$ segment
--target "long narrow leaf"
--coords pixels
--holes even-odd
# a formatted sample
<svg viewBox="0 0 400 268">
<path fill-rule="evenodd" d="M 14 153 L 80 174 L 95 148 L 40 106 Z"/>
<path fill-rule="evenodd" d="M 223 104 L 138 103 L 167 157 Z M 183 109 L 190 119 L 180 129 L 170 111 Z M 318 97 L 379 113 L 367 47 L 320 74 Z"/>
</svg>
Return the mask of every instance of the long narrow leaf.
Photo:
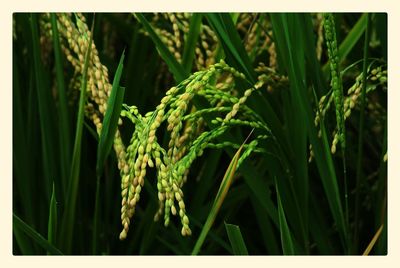
<svg viewBox="0 0 400 268">
<path fill-rule="evenodd" d="M 366 98 L 367 78 L 367 64 L 368 52 L 370 36 L 370 14 L 367 14 L 366 29 L 364 45 L 363 66 L 362 80 L 361 101 L 360 114 L 359 125 L 358 146 L 358 150 L 356 168 L 356 186 L 355 219 L 356 225 L 354 235 L 355 246 L 358 245 L 359 235 L 359 226 L 360 202 L 360 190 L 363 183 L 363 170 L 362 165 L 364 157 L 363 148 L 364 133 L 365 129 Z M 357 251 L 357 248 L 354 250 Z"/>
<path fill-rule="evenodd" d="M 48 252 L 53 255 L 63 255 L 62 252 L 53 245 L 41 235 L 27 224 L 24 221 L 14 214 L 13 215 L 13 228 L 19 230 L 23 232 L 30 237 L 39 245 Z"/>
<path fill-rule="evenodd" d="M 53 188 L 50 203 L 49 213 L 48 226 L 48 241 L 52 244 L 56 245 L 57 241 L 57 227 L 58 223 L 57 216 L 58 218 L 57 211 L 57 202 L 56 197 L 55 186 L 53 182 Z"/>
<path fill-rule="evenodd" d="M 107 109 L 104 118 L 102 129 L 101 131 L 98 145 L 96 170 L 98 175 L 100 175 L 103 169 L 104 162 L 108 155 L 111 150 L 117 128 L 124 96 L 125 89 L 119 85 L 122 72 L 125 53 L 123 52 L 120 59 L 119 63 L 113 82 L 112 90 L 109 98 L 107 104 Z"/>
<path fill-rule="evenodd" d="M 210 229 L 209 233 L 208 234 L 209 239 L 213 241 L 215 244 L 224 249 L 230 254 L 233 254 L 231 246 L 213 230 Z M 192 225 L 199 228 L 203 228 L 204 225 L 202 224 L 193 217 L 189 217 L 191 224 L 194 224 Z"/>
<path fill-rule="evenodd" d="M 363 257 L 364 256 L 370 255 L 369 254 L 376 243 L 376 242 L 380 236 L 380 235 L 382 232 L 384 225 L 382 224 L 372 239 L 363 253 Z"/>
<path fill-rule="evenodd" d="M 66 253 L 70 253 L 72 242 L 74 232 L 76 203 L 78 189 L 79 183 L 79 179 L 81 156 L 81 146 L 83 127 L 84 115 L 84 111 L 86 100 L 87 75 L 92 45 L 93 29 L 94 22 L 92 24 L 91 33 L 88 44 L 88 48 L 85 55 L 84 65 L 81 83 L 79 105 L 74 146 L 71 170 L 70 175 L 70 181 L 68 189 L 68 194 L 65 213 L 64 212 L 63 223 L 63 247 Z"/>
<path fill-rule="evenodd" d="M 193 60 L 195 55 L 195 50 L 197 42 L 201 27 L 201 23 L 203 16 L 202 14 L 198 13 L 194 13 L 191 18 L 190 21 L 190 26 L 189 31 L 187 37 L 185 41 L 184 49 L 182 59 L 182 66 L 186 73 L 190 73 L 192 65 Z"/>
<path fill-rule="evenodd" d="M 97 240 L 98 234 L 98 229 L 100 198 L 100 179 L 104 164 L 107 157 L 111 150 L 117 128 L 122 105 L 124 97 L 125 88 L 119 86 L 120 80 L 122 74 L 125 52 L 123 52 L 120 59 L 114 79 L 111 93 L 107 103 L 107 107 L 98 144 L 97 155 L 96 174 L 97 172 L 96 188 L 94 218 L 93 237 L 92 250 L 93 254 L 97 254 L 97 248 L 98 244 Z"/>
<path fill-rule="evenodd" d="M 295 249 L 291 233 L 287 222 L 280 195 L 278 187 L 276 187 L 278 202 L 278 211 L 280 230 L 281 239 L 283 254 L 286 255 L 294 255 L 295 253 Z"/>
<path fill-rule="evenodd" d="M 281 198 L 286 205 L 286 213 L 289 222 L 293 222 L 293 235 L 301 238 L 304 253 L 308 251 L 308 233 L 306 220 L 308 219 L 308 192 L 307 145 L 307 129 L 304 120 L 306 116 L 304 110 L 301 105 L 301 102 L 296 94 L 303 86 L 300 79 L 297 80 L 293 79 L 290 84 L 290 92 L 284 95 L 285 117 L 288 127 L 288 133 L 297 133 L 289 138 L 289 144 L 292 152 L 291 159 L 296 160 L 291 163 L 295 179 L 291 180 L 279 180 L 277 186 L 281 191 Z M 286 20 L 280 26 L 280 31 L 287 35 L 291 34 L 295 42 L 277 43 L 277 47 L 282 57 L 282 63 L 285 65 L 292 61 L 297 62 L 305 62 L 305 57 L 304 53 L 299 53 L 292 56 L 286 53 L 286 51 L 292 51 L 296 45 L 295 49 L 301 51 L 306 50 L 301 32 L 306 26 L 299 23 L 295 24 L 293 19 L 288 16 Z M 297 76 L 305 77 L 305 65 L 300 65 L 297 69 Z M 282 178 L 283 174 L 276 174 L 275 177 Z M 293 56 L 297 57 L 292 60 Z M 288 189 L 284 191 L 281 189 Z M 289 25 L 292 27 L 290 30 Z"/>
<path fill-rule="evenodd" d="M 67 187 L 68 172 L 69 172 L 71 157 L 71 141 L 68 109 L 67 108 L 67 101 L 64 78 L 64 73 L 60 43 L 56 17 L 56 14 L 50 13 L 51 19 L 54 52 L 56 71 L 58 101 L 59 109 L 58 107 L 59 136 L 59 142 L 61 159 L 61 165 L 62 189 L 61 193 L 65 191 Z"/>
<path fill-rule="evenodd" d="M 242 44 L 239 36 L 236 30 L 230 15 L 226 13 L 221 14 L 215 13 L 210 13 L 206 15 L 206 16 L 212 26 L 215 30 L 220 40 L 225 52 L 228 59 L 228 63 L 232 64 L 232 66 L 243 72 L 246 76 L 251 82 L 251 83 L 255 83 L 255 77 L 254 70 L 250 67 L 252 66 L 249 58 Z"/>
<path fill-rule="evenodd" d="M 21 254 L 24 255 L 32 255 L 36 253 L 34 248 L 31 243 L 32 243 L 32 240 L 28 237 L 30 236 L 26 236 L 23 231 L 22 231 L 17 228 L 13 228 L 13 233 L 18 247 L 17 248 L 14 244 L 13 247 L 13 254 L 15 255 L 20 252 L 16 252 L 16 249 L 19 248 Z"/>
<path fill-rule="evenodd" d="M 50 109 L 52 103 L 49 89 L 45 87 L 44 78 L 45 80 L 43 66 L 41 60 L 41 55 L 39 47 L 40 44 L 39 39 L 37 14 L 33 13 L 31 16 L 31 27 L 32 35 L 33 53 L 34 65 L 35 79 L 40 118 L 40 124 L 42 148 L 44 178 L 45 196 L 48 201 L 50 199 L 51 189 L 51 182 L 54 177 L 54 165 L 55 167 L 53 149 L 53 138 L 51 124 L 52 122 L 51 117 L 52 113 Z"/>
<path fill-rule="evenodd" d="M 243 143 L 234 156 L 231 161 L 228 167 L 222 180 L 211 210 L 209 214 L 201 232 L 192 251 L 192 255 L 197 255 L 200 251 L 206 237 L 213 223 L 226 196 L 233 179 L 236 169 L 240 154 L 243 148 Z"/>
<path fill-rule="evenodd" d="M 225 225 L 229 240 L 231 244 L 233 251 L 234 255 L 248 255 L 248 251 L 241 233 L 239 226 L 225 223 Z"/>
</svg>

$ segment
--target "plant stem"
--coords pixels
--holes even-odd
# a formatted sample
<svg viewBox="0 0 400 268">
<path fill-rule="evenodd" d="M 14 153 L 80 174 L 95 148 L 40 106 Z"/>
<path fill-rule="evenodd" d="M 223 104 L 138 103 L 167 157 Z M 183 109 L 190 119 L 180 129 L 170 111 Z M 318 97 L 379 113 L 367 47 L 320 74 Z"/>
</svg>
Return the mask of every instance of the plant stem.
<svg viewBox="0 0 400 268">
<path fill-rule="evenodd" d="M 355 208 L 355 227 L 354 236 L 353 253 L 356 254 L 358 250 L 359 234 L 359 225 L 360 203 L 360 189 L 363 182 L 362 177 L 362 163 L 363 149 L 364 127 L 365 115 L 366 93 L 366 88 L 367 66 L 368 47 L 370 32 L 370 28 L 371 16 L 372 15 L 368 14 L 367 19 L 367 26 L 365 34 L 364 48 L 363 77 L 363 83 L 361 95 L 361 101 L 360 120 L 359 129 L 358 146 L 357 167 L 356 171 L 357 171 L 356 199 Z"/>
</svg>

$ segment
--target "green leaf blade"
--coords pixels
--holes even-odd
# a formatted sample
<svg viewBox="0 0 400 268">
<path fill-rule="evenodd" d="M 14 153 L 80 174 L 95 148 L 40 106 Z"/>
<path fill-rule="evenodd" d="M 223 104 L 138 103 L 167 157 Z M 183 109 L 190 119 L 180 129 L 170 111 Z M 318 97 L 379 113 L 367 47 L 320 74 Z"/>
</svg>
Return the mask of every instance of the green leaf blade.
<svg viewBox="0 0 400 268">
<path fill-rule="evenodd" d="M 63 255 L 62 252 L 53 245 L 41 235 L 17 216 L 18 215 L 13 214 L 13 228 L 19 230 L 23 232 L 31 238 L 39 245 L 48 252 L 53 255 Z"/>
<path fill-rule="evenodd" d="M 125 88 L 119 86 L 122 73 L 124 57 L 125 57 L 125 52 L 123 52 L 120 59 L 119 63 L 113 82 L 112 90 L 109 98 L 107 103 L 107 107 L 99 140 L 97 154 L 97 160 L 96 169 L 99 177 L 103 169 L 104 163 L 112 147 L 112 146 L 117 128 L 125 92 Z"/>
<path fill-rule="evenodd" d="M 57 216 L 58 218 L 57 211 L 57 202 L 56 197 L 55 186 L 53 182 L 53 188 L 50 203 L 49 213 L 48 226 L 48 241 L 52 244 L 56 245 L 57 241 L 57 229 L 58 223 Z"/>
<path fill-rule="evenodd" d="M 63 191 L 67 189 L 68 174 L 71 162 L 71 144 L 70 125 L 66 92 L 65 88 L 64 73 L 63 65 L 62 60 L 61 47 L 59 37 L 56 14 L 54 13 L 50 13 L 51 20 L 52 32 L 55 62 L 56 68 L 57 89 L 58 95 L 58 102 L 59 106 L 58 110 L 59 126 L 59 132 L 60 134 L 59 139 L 61 167 L 61 173 L 62 183 L 61 183 Z"/>
<path fill-rule="evenodd" d="M 199 36 L 202 23 L 203 14 L 199 13 L 194 13 L 191 18 L 190 21 L 190 26 L 189 31 L 187 37 L 185 41 L 184 49 L 182 59 L 182 64 L 183 68 L 186 73 L 190 73 L 191 71 L 192 64 L 194 59 L 196 44 L 197 44 L 197 40 Z"/>
<path fill-rule="evenodd" d="M 85 56 L 83 71 L 81 81 L 79 104 L 76 127 L 74 146 L 71 165 L 70 178 L 68 189 L 66 206 L 63 218 L 62 232 L 63 250 L 69 254 L 71 250 L 74 233 L 75 212 L 76 206 L 78 189 L 79 185 L 81 154 L 82 135 L 84 123 L 84 111 L 87 97 L 86 94 L 88 78 L 87 76 L 90 56 L 92 47 L 92 44 L 94 21 L 93 21 L 91 29 L 92 34 L 90 36 L 87 50 Z"/>
<path fill-rule="evenodd" d="M 227 62 L 237 69 L 244 73 L 249 80 L 254 84 L 256 80 L 256 77 L 250 60 L 244 48 L 240 39 L 239 35 L 236 30 L 231 17 L 228 13 L 209 13 L 205 15 L 216 32 L 220 40 L 227 58 Z"/>
<path fill-rule="evenodd" d="M 229 240 L 231 244 L 233 251 L 234 255 L 248 255 L 248 251 L 241 233 L 239 226 L 231 224 L 225 223 L 225 225 Z"/>
<path fill-rule="evenodd" d="M 213 224 L 221 206 L 226 196 L 233 179 L 236 169 L 240 154 L 243 148 L 243 144 L 237 151 L 230 163 L 221 182 L 219 189 L 213 204 L 210 212 L 193 249 L 191 255 L 198 255 L 206 237 Z"/>
<path fill-rule="evenodd" d="M 280 195 L 278 187 L 276 187 L 278 202 L 278 213 L 280 229 L 281 240 L 283 253 L 285 255 L 295 255 L 295 248 L 292 236 L 287 222 L 285 214 Z"/>
<path fill-rule="evenodd" d="M 37 97 L 40 119 L 40 126 L 42 149 L 43 162 L 45 193 L 46 199 L 50 201 L 51 187 L 51 182 L 55 172 L 55 164 L 54 162 L 55 156 L 53 144 L 54 135 L 51 131 L 52 127 L 52 114 L 51 108 L 53 103 L 48 89 L 45 84 L 45 71 L 41 59 L 40 45 L 38 27 L 38 14 L 32 13 L 30 25 L 31 25 L 32 42 L 33 46 L 33 55 L 35 79 L 37 93 Z"/>
</svg>

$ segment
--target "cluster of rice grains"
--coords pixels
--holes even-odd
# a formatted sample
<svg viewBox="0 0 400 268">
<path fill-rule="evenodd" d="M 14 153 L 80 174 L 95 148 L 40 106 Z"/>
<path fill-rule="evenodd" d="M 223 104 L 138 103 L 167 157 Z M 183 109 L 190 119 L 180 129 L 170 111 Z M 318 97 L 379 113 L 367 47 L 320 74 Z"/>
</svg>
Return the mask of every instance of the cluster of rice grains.
<svg viewBox="0 0 400 268">
<path fill-rule="evenodd" d="M 336 119 L 337 123 L 336 127 L 332 134 L 333 138 L 331 146 L 331 153 L 335 154 L 337 150 L 337 145 L 339 141 L 343 149 L 345 146 L 344 122 L 350 117 L 352 111 L 359 102 L 361 94 L 361 90 L 363 86 L 362 81 L 363 74 L 361 73 L 355 78 L 355 82 L 347 91 L 347 95 L 344 96 L 341 79 L 341 75 L 338 68 L 339 64 L 334 19 L 332 14 L 325 14 L 323 15 L 318 15 L 318 20 L 322 20 L 321 21 L 317 31 L 321 31 L 322 25 L 325 30 L 325 35 L 331 74 L 331 84 L 332 90 L 320 98 L 319 104 L 314 123 L 317 127 L 331 106 L 333 101 L 335 105 Z M 367 70 L 367 75 L 366 79 L 367 85 L 367 94 L 378 88 L 387 89 L 387 71 L 385 65 L 380 66 L 378 61 L 371 63 Z M 370 101 L 367 107 L 371 113 L 369 113 L 372 117 L 381 118 L 382 110 L 378 102 Z M 310 144 L 310 155 L 309 162 L 313 157 L 313 152 Z M 322 38 L 321 34 L 319 34 L 318 43 Z M 378 66 L 373 68 L 373 64 Z M 319 135 L 322 135 L 320 130 Z"/>
<path fill-rule="evenodd" d="M 151 20 L 153 28 L 160 38 L 177 60 L 179 62 L 183 61 L 182 60 L 184 36 L 189 32 L 190 22 L 192 18 L 193 14 L 189 13 L 155 13 Z M 217 54 L 217 49 L 218 39 L 216 35 L 209 26 L 205 24 L 200 24 L 199 39 L 196 46 L 194 60 L 195 62 L 196 70 L 202 70 L 215 63 L 215 59 Z"/>
<path fill-rule="evenodd" d="M 248 145 L 239 162 L 241 163 L 252 151 L 261 151 L 257 148 L 258 140 L 267 138 L 269 134 L 269 129 L 258 117 L 255 113 L 244 104 L 253 91 L 265 84 L 262 80 L 258 81 L 254 87 L 248 88 L 240 98 L 234 97 L 230 88 L 223 90 L 216 87 L 218 78 L 229 76 L 233 79 L 245 79 L 243 74 L 228 66 L 223 60 L 202 71 L 196 72 L 178 85 L 169 89 L 155 110 L 142 116 L 135 106 L 126 106 L 121 115 L 130 119 L 136 127 L 127 150 L 127 162 L 130 170 L 122 179 L 122 200 L 121 217 L 123 229 L 120 235 L 120 239 L 126 238 L 130 223 L 144 183 L 147 167 L 155 168 L 157 172 L 157 184 L 159 204 L 159 209 L 153 219 L 158 220 L 164 213 L 164 225 L 168 226 L 170 219 L 170 214 L 175 215 L 179 214 L 182 226 L 181 232 L 183 236 L 190 235 L 189 220 L 186 214 L 182 185 L 186 182 L 190 166 L 197 157 L 203 155 L 203 150 L 207 148 L 237 147 L 240 145 L 228 142 L 211 143 L 233 126 L 247 126 L 261 130 L 266 135 L 259 135 Z M 158 142 L 156 133 L 164 122 L 170 138 L 166 150 Z M 189 109 L 193 106 L 195 97 L 201 98 L 209 103 L 210 107 L 194 110 Z M 205 115 L 213 115 L 213 120 L 208 123 L 203 119 Z"/>
<path fill-rule="evenodd" d="M 61 48 L 67 59 L 73 67 L 75 72 L 74 76 L 81 76 L 83 72 L 84 60 L 91 33 L 87 25 L 85 17 L 80 13 L 73 14 L 61 13 L 57 13 L 57 19 L 58 29 L 60 36 L 60 40 Z M 95 44 L 92 42 L 91 54 L 89 57 L 87 88 L 88 101 L 85 108 L 85 115 L 92 120 L 96 128 L 97 133 L 100 134 L 102 126 L 102 122 L 107 108 L 107 102 L 111 92 L 112 86 L 109 81 L 108 70 L 106 66 L 101 63 L 98 54 Z M 125 147 L 122 141 L 119 130 L 117 128 L 114 141 L 114 147 L 118 160 L 118 166 L 122 176 L 127 170 Z M 49 14 L 43 14 L 41 22 L 42 34 L 43 32 L 42 42 L 49 38 L 52 33 Z M 72 79 L 72 88 L 77 93 L 80 87 L 80 79 Z M 118 125 L 122 124 L 121 118 Z"/>
<path fill-rule="evenodd" d="M 164 214 L 164 225 L 168 226 L 171 215 L 179 215 L 182 225 L 181 234 L 185 236 L 191 234 L 182 188 L 187 179 L 189 169 L 193 161 L 202 154 L 204 149 L 229 147 L 239 148 L 240 144 L 228 141 L 217 141 L 219 137 L 231 128 L 246 126 L 250 129 L 258 129 L 258 135 L 247 145 L 238 162 L 238 167 L 251 152 L 262 152 L 263 150 L 257 147 L 259 141 L 270 137 L 270 131 L 257 114 L 245 105 L 247 98 L 255 91 L 267 84 L 287 83 L 286 78 L 277 76 L 274 70 L 261 65 L 256 71 L 260 74 L 257 83 L 244 91 L 240 98 L 235 87 L 236 78 L 245 80 L 245 76 L 222 61 L 215 63 L 217 47 L 217 38 L 209 26 L 203 25 L 199 37 L 200 41 L 196 51 L 196 69 L 200 70 L 192 75 L 175 87 L 168 90 L 155 110 L 142 116 L 136 107 L 124 105 L 121 116 L 133 122 L 135 129 L 132 135 L 129 146 L 125 148 L 118 129 L 115 136 L 114 145 L 121 177 L 121 193 L 122 197 L 121 218 L 123 229 L 119 236 L 121 240 L 126 238 L 146 176 L 147 168 L 156 169 L 159 207 L 153 220 L 157 220 Z M 80 87 L 78 78 L 82 75 L 85 55 L 91 34 L 83 14 L 56 14 L 62 50 L 75 72 L 70 88 L 78 93 Z M 101 133 L 102 124 L 112 87 L 109 80 L 107 67 L 100 62 L 96 47 L 93 42 L 88 69 L 87 103 L 85 108 L 86 116 L 92 120 L 98 133 Z M 177 58 L 181 58 L 183 35 L 188 31 L 190 14 L 172 14 L 155 15 L 153 22 L 155 26 L 158 19 L 168 19 L 172 26 L 172 34 L 159 28 L 157 31 Z M 41 19 L 42 43 L 50 43 L 52 33 L 49 14 L 44 14 Z M 170 138 L 166 149 L 157 141 L 156 131 L 165 126 Z M 206 105 L 195 106 L 195 98 L 201 99 Z M 206 122 L 204 118 L 210 115 L 214 119 Z M 255 35 L 250 31 L 248 39 L 253 39 Z M 123 124 L 120 118 L 119 125 Z M 250 84 L 246 79 L 245 83 Z"/>
<path fill-rule="evenodd" d="M 272 32 L 271 24 L 265 14 L 259 13 L 241 13 L 238 18 L 236 27 L 239 33 L 244 36 L 244 46 L 250 58 L 253 59 L 258 56 L 266 50 L 268 50 L 269 58 L 270 56 L 269 63 L 270 68 L 275 67 L 276 63 L 276 56 L 275 43 L 271 40 Z"/>
<path fill-rule="evenodd" d="M 362 79 L 362 72 L 356 78 L 354 84 L 347 90 L 347 94 L 344 98 L 344 120 L 347 120 L 351 115 L 352 110 L 360 103 L 361 91 L 363 86 Z M 378 88 L 382 88 L 384 91 L 387 87 L 387 73 L 386 66 L 378 66 L 375 68 L 369 68 L 366 79 L 367 85 L 367 96 Z M 333 101 L 334 96 L 330 93 L 326 94 L 320 98 L 318 112 L 315 118 L 315 124 L 317 127 L 320 123 L 322 117 L 324 117 L 327 112 L 330 108 Z M 376 118 L 380 118 L 383 111 L 382 107 L 380 107 L 378 102 L 370 101 L 367 107 L 370 111 L 370 115 Z M 331 149 L 333 155 L 336 151 L 336 146 L 339 140 L 339 136 L 336 128 L 333 133 L 333 139 Z M 367 97 L 367 101 L 369 100 Z"/>
<path fill-rule="evenodd" d="M 341 146 L 344 151 L 345 145 L 345 137 L 344 114 L 344 102 L 342 85 L 342 81 L 339 70 L 339 61 L 337 43 L 335 25 L 334 18 L 331 13 L 324 13 L 324 22 L 325 36 L 328 54 L 331 74 L 331 87 L 332 87 L 335 106 L 337 126 L 337 131 Z"/>
<path fill-rule="evenodd" d="M 270 24 L 264 14 L 241 13 L 239 16 L 236 28 L 244 37 L 244 42 L 245 48 L 251 58 L 258 56 L 267 49 L 270 56 L 270 67 L 275 67 L 276 63 L 276 53 L 274 44 L 271 39 L 272 31 Z M 184 36 L 189 32 L 190 24 L 193 14 L 189 13 L 156 13 L 152 18 L 151 23 L 155 31 L 160 37 L 163 42 L 168 48 L 170 52 L 174 55 L 178 62 L 182 60 Z M 196 45 L 194 61 L 195 70 L 203 70 L 214 64 L 219 51 L 217 36 L 208 24 L 200 24 L 199 39 Z"/>
</svg>

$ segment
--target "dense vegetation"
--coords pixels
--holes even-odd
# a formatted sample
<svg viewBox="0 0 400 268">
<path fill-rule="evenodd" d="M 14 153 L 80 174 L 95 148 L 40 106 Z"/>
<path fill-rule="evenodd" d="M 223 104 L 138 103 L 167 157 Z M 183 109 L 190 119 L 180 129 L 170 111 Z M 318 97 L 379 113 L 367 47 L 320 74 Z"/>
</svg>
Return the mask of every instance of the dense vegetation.
<svg viewBox="0 0 400 268">
<path fill-rule="evenodd" d="M 277 13 L 235 14 L 198 13 L 132 14 L 30 14 L 16 13 L 13 17 L 13 254 L 104 254 L 108 255 L 165 254 L 224 255 L 228 254 L 288 255 L 387 254 L 387 14 L 281 14 Z"/>
</svg>

